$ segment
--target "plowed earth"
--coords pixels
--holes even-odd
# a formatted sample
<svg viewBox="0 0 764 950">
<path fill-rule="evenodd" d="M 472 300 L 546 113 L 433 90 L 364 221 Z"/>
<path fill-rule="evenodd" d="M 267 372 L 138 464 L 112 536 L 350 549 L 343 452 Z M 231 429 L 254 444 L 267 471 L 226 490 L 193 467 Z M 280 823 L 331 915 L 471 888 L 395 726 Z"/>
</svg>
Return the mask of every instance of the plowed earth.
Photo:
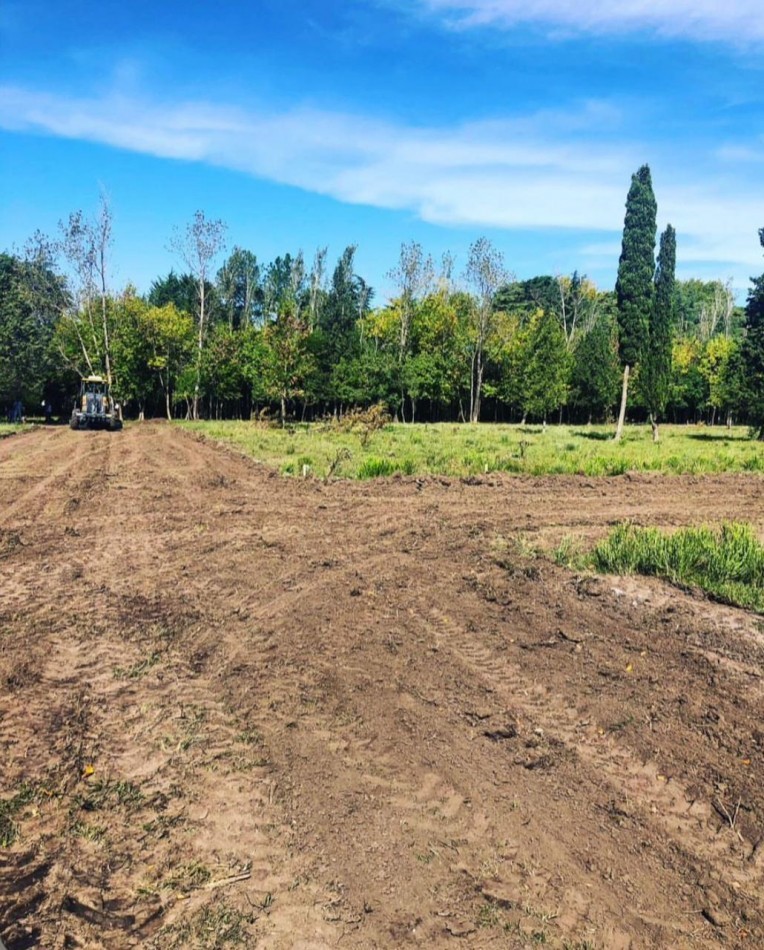
<svg viewBox="0 0 764 950">
<path fill-rule="evenodd" d="M 114 434 L 41 429 L 0 442 L 0 800 L 0 936 L 9 950 L 30 947 L 527 947 L 764 947 L 764 637 L 757 618 L 654 581 L 580 576 L 530 552 L 572 534 L 591 542 L 623 518 L 665 526 L 741 517 L 764 529 L 760 477 L 692 477 L 397 479 L 361 483 L 285 480 L 234 453 L 158 423 Z"/>
</svg>

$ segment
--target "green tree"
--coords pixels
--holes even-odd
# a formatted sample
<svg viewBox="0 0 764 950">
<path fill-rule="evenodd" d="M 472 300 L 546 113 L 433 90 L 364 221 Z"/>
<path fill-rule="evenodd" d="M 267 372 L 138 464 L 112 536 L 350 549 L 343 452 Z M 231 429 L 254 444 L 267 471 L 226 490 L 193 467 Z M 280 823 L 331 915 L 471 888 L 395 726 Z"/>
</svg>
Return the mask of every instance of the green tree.
<svg viewBox="0 0 764 950">
<path fill-rule="evenodd" d="M 194 324 L 189 314 L 181 311 L 172 303 L 168 303 L 163 306 L 149 306 L 143 316 L 144 331 L 150 347 L 149 367 L 156 375 L 164 396 L 165 413 L 168 420 L 172 420 L 172 410 L 173 398 L 178 386 L 178 381 L 184 369 L 189 366 L 192 357 L 194 340 Z"/>
<path fill-rule="evenodd" d="M 507 283 L 507 274 L 502 253 L 485 237 L 481 237 L 471 245 L 464 277 L 474 293 L 471 324 L 470 369 L 470 423 L 479 422 L 485 370 L 485 356 L 494 327 L 495 297 L 498 289 Z"/>
<path fill-rule="evenodd" d="M 288 306 L 298 307 L 300 302 L 300 295 L 303 289 L 304 275 L 304 265 L 301 253 L 294 257 L 288 253 L 283 256 L 276 257 L 265 269 L 262 282 L 262 319 L 266 321 L 274 318 Z"/>
<path fill-rule="evenodd" d="M 285 423 L 288 404 L 293 400 L 304 396 L 309 379 L 316 367 L 310 344 L 310 329 L 294 306 L 287 306 L 277 319 L 266 326 L 263 331 L 263 345 L 262 378 L 266 394 L 279 403 L 281 423 Z"/>
<path fill-rule="evenodd" d="M 720 280 L 702 281 L 697 278 L 683 281 L 676 281 L 674 293 L 674 310 L 676 326 L 681 335 L 697 335 L 704 343 L 718 333 L 723 333 L 727 336 L 740 336 L 744 319 L 741 308 L 736 308 L 731 283 L 724 283 Z"/>
<path fill-rule="evenodd" d="M 137 295 L 134 288 L 129 287 L 120 298 L 108 300 L 108 309 L 111 327 L 112 366 L 114 377 L 114 396 L 123 403 L 133 401 L 137 403 L 139 419 L 144 418 L 147 403 L 151 398 L 156 388 L 156 377 L 150 366 L 151 354 L 151 345 L 146 333 L 145 315 L 150 306 L 145 300 Z"/>
<path fill-rule="evenodd" d="M 179 311 L 192 314 L 196 313 L 198 288 L 194 277 L 190 274 L 177 275 L 172 269 L 166 276 L 157 279 L 152 282 L 147 299 L 152 306 L 161 307 L 172 303 Z M 208 302 L 212 299 L 214 292 L 213 285 L 208 282 L 205 291 L 205 297 Z"/>
<path fill-rule="evenodd" d="M 589 419 L 605 420 L 616 403 L 621 373 L 618 351 L 617 323 L 609 312 L 603 312 L 597 319 L 589 332 L 579 338 L 573 350 L 574 363 L 572 373 L 572 401 L 581 410 L 586 413 Z"/>
<path fill-rule="evenodd" d="M 488 353 L 494 377 L 493 395 L 513 412 L 523 413 L 526 400 L 527 375 L 526 370 L 528 359 L 530 328 L 537 311 L 528 315 L 524 311 L 516 309 L 510 312 L 500 310 L 495 314 L 493 331 Z"/>
<path fill-rule="evenodd" d="M 171 243 L 171 249 L 184 261 L 195 281 L 197 294 L 195 311 L 197 319 L 197 349 L 195 367 L 195 376 L 192 407 L 192 418 L 199 419 L 199 403 L 201 392 L 201 377 L 204 345 L 210 314 L 208 295 L 207 291 L 214 261 L 224 248 L 226 226 L 222 221 L 207 219 L 202 211 L 197 210 L 192 219 L 183 231 L 176 231 Z"/>
<path fill-rule="evenodd" d="M 223 417 L 227 405 L 229 410 L 233 404 L 239 404 L 244 391 L 246 379 L 242 349 L 243 335 L 226 324 L 219 324 L 210 331 L 202 360 L 201 383 L 201 392 L 208 401 L 210 416 L 219 419 Z"/>
<path fill-rule="evenodd" d="M 38 264 L 6 254 L 0 254 L 0 401 L 15 402 L 19 400 L 39 405 L 50 373 L 49 352 L 55 321 L 66 300 L 62 279 L 56 276 L 47 264 Z M 45 274 L 38 273 L 38 266 L 45 268 Z"/>
<path fill-rule="evenodd" d="M 262 294 L 260 283 L 260 268 L 255 255 L 248 251 L 236 246 L 218 272 L 216 280 L 216 288 L 221 312 L 224 316 L 231 330 L 238 329 L 254 322 L 257 307 L 261 300 Z"/>
<path fill-rule="evenodd" d="M 708 402 L 709 393 L 707 383 L 702 372 L 703 345 L 696 336 L 686 336 L 674 340 L 672 347 L 672 363 L 669 393 L 669 405 L 675 416 L 679 418 L 697 420 Z"/>
<path fill-rule="evenodd" d="M 623 367 L 623 387 L 620 413 L 615 438 L 620 439 L 624 425 L 628 392 L 629 373 L 642 357 L 648 331 L 654 293 L 655 249 L 657 204 L 654 196 L 649 166 L 644 165 L 633 175 L 627 198 L 622 244 L 616 287 L 619 329 L 620 356 Z"/>
<path fill-rule="evenodd" d="M 659 441 L 658 422 L 665 410 L 669 390 L 671 371 L 671 353 L 673 329 L 673 312 L 676 256 L 676 234 L 674 228 L 669 224 L 661 236 L 655 279 L 655 291 L 650 317 L 648 338 L 641 373 L 641 383 L 652 427 L 653 441 Z"/>
<path fill-rule="evenodd" d="M 494 297 L 494 308 L 498 311 L 502 311 L 510 313 L 523 313 L 528 320 L 539 310 L 554 310 L 559 303 L 560 294 L 558 283 L 552 275 L 541 275 L 522 281 L 513 281 L 502 285 L 497 291 Z"/>
<path fill-rule="evenodd" d="M 572 361 L 565 334 L 556 315 L 550 312 L 539 311 L 532 319 L 527 332 L 524 371 L 525 383 L 523 389 L 521 406 L 524 415 L 546 420 L 548 414 L 566 404 L 569 389 Z"/>
<path fill-rule="evenodd" d="M 705 345 L 700 365 L 700 371 L 708 386 L 708 402 L 712 410 L 711 425 L 716 421 L 717 414 L 725 413 L 728 427 L 732 425 L 732 413 L 739 405 L 741 401 L 742 380 L 740 370 L 740 341 L 723 335 L 715 335 Z"/>
<path fill-rule="evenodd" d="M 752 431 L 759 440 L 764 440 L 764 274 L 752 280 L 753 285 L 749 293 L 746 308 L 745 338 L 742 345 L 741 360 L 744 380 L 743 393 L 747 406 L 747 413 Z M 764 246 L 764 227 L 759 232 L 760 243 Z"/>
<path fill-rule="evenodd" d="M 316 336 L 314 353 L 318 362 L 318 371 L 323 381 L 323 398 L 336 404 L 343 401 L 341 395 L 333 386 L 333 380 L 338 379 L 334 371 L 340 363 L 346 366 L 361 355 L 362 343 L 359 330 L 368 311 L 373 292 L 371 288 L 354 270 L 356 245 L 349 245 L 343 252 L 334 270 L 328 291 L 321 297 L 320 314 L 320 328 Z"/>
</svg>

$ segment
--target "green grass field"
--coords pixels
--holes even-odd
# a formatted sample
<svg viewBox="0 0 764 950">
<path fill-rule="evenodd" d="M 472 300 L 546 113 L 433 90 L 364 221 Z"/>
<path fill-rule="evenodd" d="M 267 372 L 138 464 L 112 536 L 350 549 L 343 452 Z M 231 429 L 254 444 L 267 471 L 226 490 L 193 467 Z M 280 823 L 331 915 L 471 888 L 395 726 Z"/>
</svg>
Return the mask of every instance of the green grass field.
<svg viewBox="0 0 764 950">
<path fill-rule="evenodd" d="M 359 436 L 320 424 L 270 428 L 251 422 L 202 422 L 181 424 L 188 429 L 230 444 L 286 475 L 302 475 L 305 465 L 313 476 L 324 477 L 330 472 L 339 477 L 365 478 L 392 474 L 465 476 L 494 471 L 535 475 L 555 474 L 618 475 L 631 471 L 658 471 L 668 473 L 764 472 L 764 444 L 750 439 L 745 428 L 661 426 L 661 441 L 654 445 L 648 425 L 628 427 L 620 444 L 612 441 L 613 426 L 550 426 L 544 431 L 540 426 L 443 424 L 389 425 L 373 434 L 364 447 Z"/>
</svg>

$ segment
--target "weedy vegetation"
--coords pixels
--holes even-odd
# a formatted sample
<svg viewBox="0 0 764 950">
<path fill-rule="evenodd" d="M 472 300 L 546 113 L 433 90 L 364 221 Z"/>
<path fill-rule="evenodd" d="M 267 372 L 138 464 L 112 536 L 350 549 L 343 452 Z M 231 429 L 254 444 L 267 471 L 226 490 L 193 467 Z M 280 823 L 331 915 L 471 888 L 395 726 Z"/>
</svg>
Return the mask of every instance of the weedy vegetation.
<svg viewBox="0 0 764 950">
<path fill-rule="evenodd" d="M 19 829 L 15 819 L 20 812 L 35 799 L 37 792 L 34 786 L 24 783 L 12 797 L 0 801 L 0 847 L 7 848 L 14 844 L 19 834 Z"/>
<path fill-rule="evenodd" d="M 700 588 L 719 601 L 764 613 L 764 547 L 758 540 L 752 526 L 744 523 L 725 523 L 718 528 L 706 527 L 686 527 L 670 533 L 654 528 L 624 523 L 615 527 L 606 539 L 598 544 L 592 553 L 592 563 L 596 570 L 607 573 L 653 575 L 683 586 Z"/>
<path fill-rule="evenodd" d="M 747 428 L 661 426 L 661 442 L 654 443 L 648 426 L 628 426 L 620 442 L 613 441 L 613 426 L 532 426 L 493 424 L 391 424 L 378 417 L 360 422 L 354 413 L 346 425 L 339 422 L 289 425 L 283 428 L 263 426 L 255 422 L 193 422 L 180 424 L 211 439 L 232 445 L 254 458 L 290 476 L 343 477 L 364 479 L 402 474 L 464 477 L 496 472 L 529 475 L 553 475 L 618 476 L 630 472 L 654 471 L 668 474 L 738 472 L 764 472 L 764 445 L 749 439 Z"/>
</svg>

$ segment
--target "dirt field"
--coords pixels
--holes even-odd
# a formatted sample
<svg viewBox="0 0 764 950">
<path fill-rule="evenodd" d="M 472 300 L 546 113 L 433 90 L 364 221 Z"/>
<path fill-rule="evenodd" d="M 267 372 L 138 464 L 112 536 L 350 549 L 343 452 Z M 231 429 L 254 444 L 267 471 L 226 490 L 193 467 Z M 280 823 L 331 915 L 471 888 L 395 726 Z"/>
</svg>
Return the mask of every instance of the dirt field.
<svg viewBox="0 0 764 950">
<path fill-rule="evenodd" d="M 0 442 L 0 833 L 11 844 L 0 849 L 0 936 L 9 950 L 28 947 L 495 947 L 764 947 L 764 636 L 758 618 L 649 581 L 578 576 L 528 552 L 570 534 L 592 540 L 621 518 L 665 526 L 736 517 L 764 527 L 760 476 L 689 477 L 406 479 L 334 484 L 282 479 L 250 461 L 163 424 L 151 424 L 117 434 L 38 430 Z"/>
</svg>

